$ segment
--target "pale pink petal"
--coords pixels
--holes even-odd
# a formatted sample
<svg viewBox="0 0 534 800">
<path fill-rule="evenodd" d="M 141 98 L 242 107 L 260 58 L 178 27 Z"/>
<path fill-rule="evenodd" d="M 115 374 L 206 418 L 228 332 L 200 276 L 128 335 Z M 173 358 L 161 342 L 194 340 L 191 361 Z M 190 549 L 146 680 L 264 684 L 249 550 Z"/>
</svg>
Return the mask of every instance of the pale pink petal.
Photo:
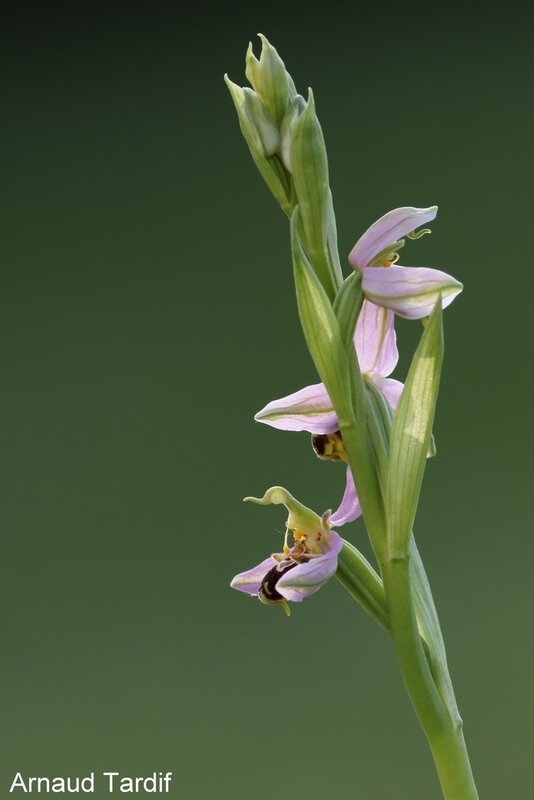
<svg viewBox="0 0 534 800">
<path fill-rule="evenodd" d="M 410 319 L 418 319 L 430 315 L 439 296 L 441 293 L 443 308 L 446 308 L 463 289 L 463 285 L 450 275 L 439 270 L 423 267 L 405 267 L 396 265 L 387 268 L 379 267 L 369 267 L 363 270 L 362 287 L 365 295 L 375 303 L 391 309 L 400 316 Z"/>
<path fill-rule="evenodd" d="M 390 378 L 376 378 L 374 383 L 386 398 L 392 410 L 394 410 L 399 402 L 400 396 L 404 387 L 404 384 L 397 380 Z"/>
<path fill-rule="evenodd" d="M 371 264 L 377 256 L 404 236 L 412 232 L 417 228 L 433 220 L 437 213 L 437 205 L 427 208 L 404 207 L 395 209 L 387 213 L 374 223 L 360 238 L 349 254 L 349 261 L 353 267 L 363 269 Z"/>
<path fill-rule="evenodd" d="M 267 573 L 275 566 L 279 563 L 271 556 L 249 570 L 235 576 L 232 580 L 230 586 L 235 589 L 251 595 L 257 595 L 263 580 Z"/>
<path fill-rule="evenodd" d="M 308 562 L 301 564 L 283 574 L 276 584 L 276 591 L 288 601 L 298 602 L 303 600 L 320 589 L 325 582 L 336 573 L 337 565 L 337 557 L 343 544 L 341 537 L 336 533 L 331 531 L 329 535 L 330 543 L 329 549 L 325 554 L 311 558 Z"/>
<path fill-rule="evenodd" d="M 282 430 L 297 431 L 308 431 L 315 434 L 326 434 L 335 432 L 340 427 L 329 397 L 323 384 L 319 383 L 307 387 L 287 396 L 271 402 L 255 415 L 255 420 Z"/>
<path fill-rule="evenodd" d="M 354 342 L 361 372 L 368 375 L 374 379 L 375 376 L 388 376 L 393 370 L 397 364 L 399 357 L 396 341 L 396 335 L 394 325 L 394 315 L 393 311 L 377 305 L 368 300 L 364 300 L 358 319 L 355 331 Z"/>
<path fill-rule="evenodd" d="M 362 511 L 350 467 L 347 467 L 346 476 L 346 485 L 344 494 L 340 505 L 336 511 L 330 516 L 330 523 L 336 526 L 340 526 L 352 521 L 361 516 Z"/>
</svg>

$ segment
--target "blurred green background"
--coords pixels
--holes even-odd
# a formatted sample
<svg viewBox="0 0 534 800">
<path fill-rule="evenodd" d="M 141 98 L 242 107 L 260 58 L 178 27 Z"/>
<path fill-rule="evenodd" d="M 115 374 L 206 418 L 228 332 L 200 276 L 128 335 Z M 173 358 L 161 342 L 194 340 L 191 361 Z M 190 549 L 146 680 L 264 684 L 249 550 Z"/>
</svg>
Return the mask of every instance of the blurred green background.
<svg viewBox="0 0 534 800">
<path fill-rule="evenodd" d="M 22 7 L 3 26 L 1 65 L 2 142 L 1 327 L 2 705 L 0 795 L 5 797 L 14 774 L 62 776 L 114 770 L 133 776 L 173 770 L 171 798 L 193 800 L 320 798 L 438 800 L 440 793 L 429 753 L 404 692 L 389 642 L 334 580 L 289 618 L 227 588 L 230 578 L 279 547 L 283 513 L 242 504 L 241 499 L 280 482 L 319 512 L 338 503 L 344 470 L 313 458 L 307 434 L 286 434 L 254 424 L 251 417 L 265 402 L 316 380 L 295 316 L 286 222 L 252 165 L 221 75 L 243 84 L 247 42 L 260 30 L 277 46 L 301 91 L 312 85 L 327 142 L 343 257 L 370 222 L 397 205 L 441 206 L 432 236 L 406 248 L 403 262 L 441 267 L 465 282 L 465 292 L 446 313 L 446 358 L 436 426 L 438 457 L 428 465 L 416 530 L 436 597 L 481 799 L 533 797 L 532 497 L 532 236 L 533 187 L 531 21 L 508 6 L 500 15 L 420 6 L 293 6 L 259 3 L 182 9 L 174 3 L 144 3 L 125 11 L 48 3 Z M 419 327 L 399 323 L 402 359 L 396 375 L 403 378 Z M 344 531 L 366 550 L 361 524 Z"/>
</svg>

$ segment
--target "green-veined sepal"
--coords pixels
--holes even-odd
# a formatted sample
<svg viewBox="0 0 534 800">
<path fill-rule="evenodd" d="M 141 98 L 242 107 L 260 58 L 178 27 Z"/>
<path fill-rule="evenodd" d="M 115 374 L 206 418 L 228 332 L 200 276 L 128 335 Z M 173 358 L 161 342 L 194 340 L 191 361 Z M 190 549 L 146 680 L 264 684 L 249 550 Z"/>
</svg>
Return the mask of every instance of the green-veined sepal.
<svg viewBox="0 0 534 800">
<path fill-rule="evenodd" d="M 331 303 L 302 246 L 299 235 L 299 209 L 297 205 L 291 219 L 291 244 L 294 274 L 299 314 L 305 338 L 311 355 L 320 377 L 326 387 L 341 426 L 349 423 L 352 419 L 351 396 L 349 382 L 348 360 L 339 325 Z"/>
<path fill-rule="evenodd" d="M 386 483 L 386 513 L 388 533 L 388 550 L 390 558 L 402 558 L 406 557 L 427 457 L 429 450 L 443 355 L 443 339 L 441 297 L 437 302 L 425 328 L 413 359 L 403 391 L 393 418 L 390 436 L 390 452 Z"/>
</svg>

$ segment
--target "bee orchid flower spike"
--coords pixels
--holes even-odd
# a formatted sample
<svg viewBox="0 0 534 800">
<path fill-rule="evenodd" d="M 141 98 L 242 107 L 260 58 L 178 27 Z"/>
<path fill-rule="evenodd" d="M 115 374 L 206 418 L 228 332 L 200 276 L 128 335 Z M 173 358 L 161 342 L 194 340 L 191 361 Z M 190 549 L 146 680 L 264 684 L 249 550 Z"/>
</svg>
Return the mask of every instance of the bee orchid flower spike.
<svg viewBox="0 0 534 800">
<path fill-rule="evenodd" d="M 241 127 L 256 166 L 290 221 L 291 260 L 299 320 L 317 376 L 312 384 L 267 404 L 254 419 L 281 430 L 310 432 L 316 455 L 323 460 L 342 462 L 346 470 L 345 491 L 337 511 L 317 515 L 279 485 L 268 490 L 262 498 L 245 498 L 261 505 L 284 505 L 288 512 L 285 535 L 279 547 L 255 566 L 235 576 L 230 586 L 269 605 L 279 605 L 289 614 L 290 603 L 299 602 L 316 593 L 333 575 L 390 638 L 412 704 L 430 746 L 445 800 L 478 800 L 434 601 L 413 532 L 427 457 L 433 452 L 432 433 L 444 351 L 442 312 L 462 290 L 462 284 L 449 274 L 430 267 L 401 266 L 397 262 L 406 239 L 416 239 L 431 231 L 424 227 L 436 217 L 437 206 L 396 208 L 380 218 L 360 237 L 349 254 L 350 274 L 345 278 L 342 273 L 326 146 L 311 89 L 305 100 L 295 86 L 280 56 L 264 36 L 259 59 L 248 49 L 245 72 L 252 87 L 240 87 L 226 79 Z M 391 376 L 399 361 L 394 315 L 424 321 L 404 384 Z M 335 530 L 361 516 L 356 535 L 367 533 L 375 564 L 370 564 L 356 546 L 343 538 Z M 349 701 L 351 687 L 343 687 Z"/>
</svg>

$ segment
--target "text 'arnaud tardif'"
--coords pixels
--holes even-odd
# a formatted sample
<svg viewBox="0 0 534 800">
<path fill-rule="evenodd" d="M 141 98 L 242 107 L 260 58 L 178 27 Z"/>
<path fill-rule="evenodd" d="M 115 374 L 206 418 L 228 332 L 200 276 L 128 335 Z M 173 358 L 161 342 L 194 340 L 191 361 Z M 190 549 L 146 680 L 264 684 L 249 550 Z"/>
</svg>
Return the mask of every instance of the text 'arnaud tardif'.
<svg viewBox="0 0 534 800">
<path fill-rule="evenodd" d="M 97 775 L 93 772 L 84 777 L 47 777 L 43 776 L 35 777 L 25 777 L 18 771 L 10 784 L 9 793 L 51 793 L 60 794 L 93 793 L 98 790 L 110 793 L 168 793 L 172 779 L 172 772 L 155 772 L 146 777 L 133 777 L 122 775 L 118 772 L 110 771 Z"/>
</svg>

